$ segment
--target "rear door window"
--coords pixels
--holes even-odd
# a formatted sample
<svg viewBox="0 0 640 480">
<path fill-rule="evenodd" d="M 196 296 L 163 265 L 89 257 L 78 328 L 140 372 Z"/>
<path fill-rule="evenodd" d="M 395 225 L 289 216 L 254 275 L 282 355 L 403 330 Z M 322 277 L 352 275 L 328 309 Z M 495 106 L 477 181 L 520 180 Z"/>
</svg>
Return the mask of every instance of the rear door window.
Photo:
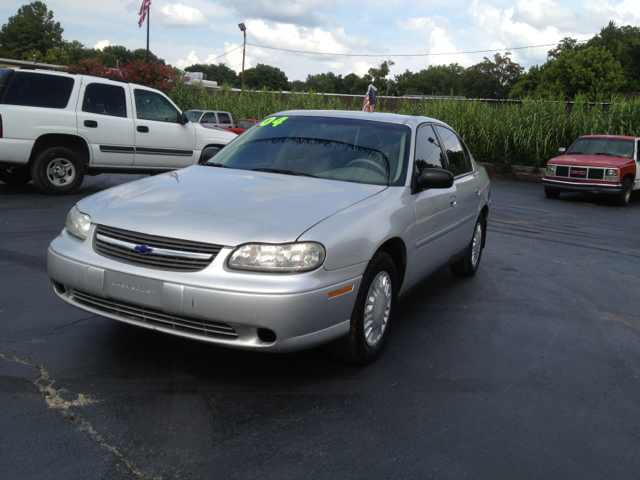
<svg viewBox="0 0 640 480">
<path fill-rule="evenodd" d="M 87 84 L 82 106 L 82 111 L 84 112 L 121 117 L 127 117 L 126 96 L 124 88 L 120 86 L 97 83 Z"/>
<path fill-rule="evenodd" d="M 221 112 L 219 112 L 218 115 L 219 123 L 222 124 L 231 124 L 231 118 L 229 114 Z"/>
<path fill-rule="evenodd" d="M 4 96 L 3 104 L 48 108 L 63 109 L 67 107 L 75 81 L 72 77 L 44 74 L 29 72 L 17 72 Z"/>
<path fill-rule="evenodd" d="M 471 164 L 466 151 L 457 135 L 452 131 L 444 127 L 436 126 L 435 128 L 442 139 L 449 162 L 451 172 L 455 177 L 472 171 Z"/>
</svg>

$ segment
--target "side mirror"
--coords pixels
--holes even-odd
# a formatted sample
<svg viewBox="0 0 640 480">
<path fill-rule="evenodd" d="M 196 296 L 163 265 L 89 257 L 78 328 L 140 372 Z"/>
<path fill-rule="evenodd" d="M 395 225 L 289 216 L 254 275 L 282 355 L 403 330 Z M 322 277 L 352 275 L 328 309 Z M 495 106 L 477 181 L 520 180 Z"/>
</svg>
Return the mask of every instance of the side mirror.
<svg viewBox="0 0 640 480">
<path fill-rule="evenodd" d="M 564 147 L 560 147 L 558 150 L 559 153 L 561 154 L 565 154 L 566 150 L 566 148 Z"/>
<path fill-rule="evenodd" d="M 418 174 L 417 181 L 417 187 L 418 191 L 429 189 L 446 189 L 453 186 L 454 178 L 453 174 L 446 170 L 434 168 L 425 168 Z"/>
<path fill-rule="evenodd" d="M 204 163 L 208 161 L 216 155 L 221 149 L 218 147 L 206 147 L 202 152 L 200 160 L 198 163 L 200 164 Z"/>
<path fill-rule="evenodd" d="M 190 122 L 189 118 L 185 112 L 183 112 L 179 117 L 179 122 L 182 126 Z"/>
</svg>

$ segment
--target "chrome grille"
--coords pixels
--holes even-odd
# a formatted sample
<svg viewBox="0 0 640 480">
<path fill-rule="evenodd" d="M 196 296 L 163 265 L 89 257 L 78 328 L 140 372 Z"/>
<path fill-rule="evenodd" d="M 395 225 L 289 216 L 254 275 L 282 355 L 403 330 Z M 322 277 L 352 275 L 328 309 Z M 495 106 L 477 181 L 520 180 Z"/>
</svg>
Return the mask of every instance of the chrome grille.
<svg viewBox="0 0 640 480">
<path fill-rule="evenodd" d="M 569 167 L 565 166 L 557 166 L 556 169 L 556 173 L 555 175 L 559 177 L 568 177 L 569 175 Z"/>
<path fill-rule="evenodd" d="M 101 225 L 97 225 L 93 241 L 93 248 L 99 254 L 118 261 L 130 264 L 163 270 L 180 271 L 199 271 L 207 267 L 221 250 L 222 246 L 158 236 L 144 234 Z M 142 253 L 122 244 L 142 246 L 162 250 L 161 254 L 152 252 L 148 253 Z M 188 258 L 191 256 L 200 258 Z"/>
<path fill-rule="evenodd" d="M 600 180 L 604 179 L 604 169 L 600 168 L 590 168 L 588 172 L 588 178 L 591 179 L 596 180 Z"/>
<path fill-rule="evenodd" d="M 75 302 L 92 307 L 98 310 L 140 323 L 158 326 L 202 336 L 232 339 L 238 337 L 237 332 L 230 326 L 224 323 L 188 317 L 166 313 L 160 310 L 132 304 L 118 300 L 100 297 L 75 290 L 70 290 L 70 295 Z"/>
</svg>

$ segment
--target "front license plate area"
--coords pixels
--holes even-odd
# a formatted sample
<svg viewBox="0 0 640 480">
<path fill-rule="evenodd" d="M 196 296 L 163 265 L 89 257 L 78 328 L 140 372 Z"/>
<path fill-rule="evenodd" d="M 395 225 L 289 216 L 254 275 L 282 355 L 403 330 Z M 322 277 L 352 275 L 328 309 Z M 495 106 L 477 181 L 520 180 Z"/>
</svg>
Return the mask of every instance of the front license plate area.
<svg viewBox="0 0 640 480">
<path fill-rule="evenodd" d="M 158 280 L 149 279 L 132 275 L 109 271 L 105 271 L 105 293 L 107 297 L 125 301 L 134 304 L 158 308 L 162 308 L 162 294 L 163 282 Z"/>
</svg>

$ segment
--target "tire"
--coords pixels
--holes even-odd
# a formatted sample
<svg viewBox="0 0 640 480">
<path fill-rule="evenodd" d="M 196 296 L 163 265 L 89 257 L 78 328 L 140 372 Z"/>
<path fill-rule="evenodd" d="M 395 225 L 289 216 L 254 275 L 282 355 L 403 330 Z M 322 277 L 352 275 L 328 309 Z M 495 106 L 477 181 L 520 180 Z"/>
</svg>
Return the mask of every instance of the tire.
<svg viewBox="0 0 640 480">
<path fill-rule="evenodd" d="M 630 178 L 625 178 L 622 183 L 622 191 L 616 195 L 615 199 L 618 206 L 626 207 L 628 204 L 630 199 L 632 186 Z"/>
<path fill-rule="evenodd" d="M 481 258 L 486 227 L 483 216 L 481 213 L 475 225 L 472 240 L 467 248 L 463 258 L 450 266 L 450 270 L 454 275 L 464 277 L 470 277 L 474 276 L 479 266 Z"/>
<path fill-rule="evenodd" d="M 71 150 L 63 147 L 53 147 L 44 150 L 38 156 L 32 165 L 31 172 L 34 183 L 41 192 L 47 194 L 62 195 L 71 193 L 77 190 L 80 186 L 84 178 L 84 169 L 83 164 L 79 156 Z"/>
<path fill-rule="evenodd" d="M 28 183 L 31 179 L 31 174 L 27 166 L 22 167 L 0 168 L 0 181 L 10 185 L 20 185 Z"/>
<path fill-rule="evenodd" d="M 545 188 L 545 195 L 546 197 L 551 199 L 555 199 L 559 198 L 561 192 L 558 190 L 546 187 Z"/>
<path fill-rule="evenodd" d="M 370 363 L 379 356 L 387 339 L 397 295 L 397 277 L 395 265 L 391 257 L 386 252 L 377 252 L 371 260 L 365 271 L 352 313 L 350 330 L 347 336 L 335 341 L 328 345 L 329 351 L 337 358 L 362 365 Z"/>
</svg>

